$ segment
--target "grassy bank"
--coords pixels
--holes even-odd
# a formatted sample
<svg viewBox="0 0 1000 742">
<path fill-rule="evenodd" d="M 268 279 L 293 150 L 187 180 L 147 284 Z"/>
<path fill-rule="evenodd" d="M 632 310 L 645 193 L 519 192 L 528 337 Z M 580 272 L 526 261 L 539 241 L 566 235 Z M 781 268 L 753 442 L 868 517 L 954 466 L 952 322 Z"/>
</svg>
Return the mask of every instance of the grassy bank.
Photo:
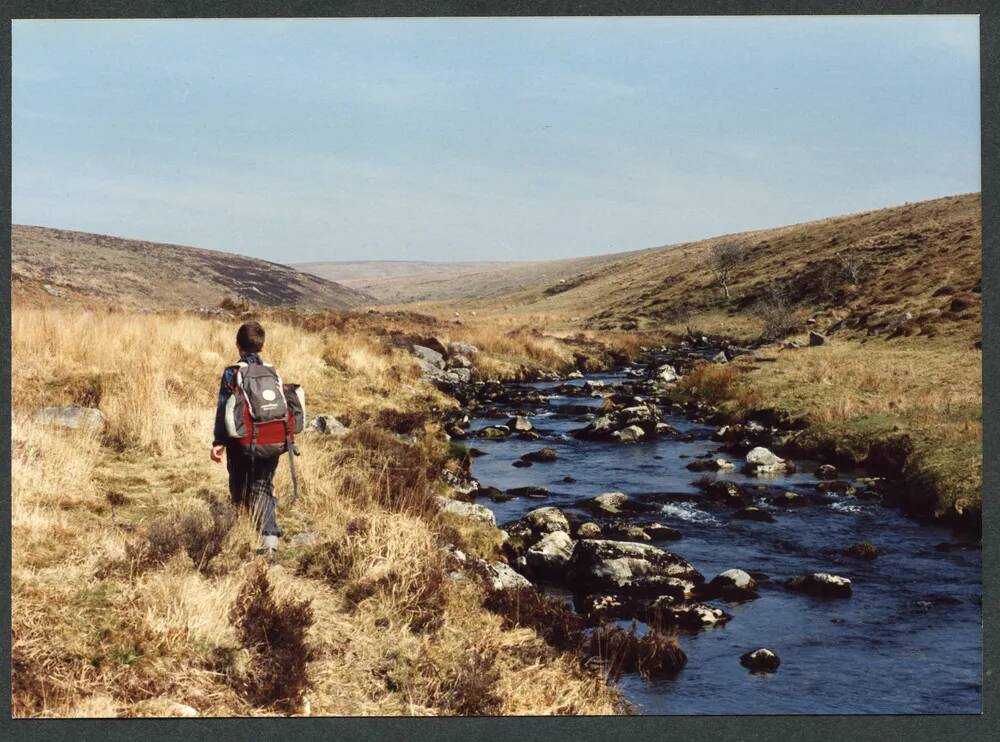
<svg viewBox="0 0 1000 742">
<path fill-rule="evenodd" d="M 484 588 L 474 579 L 451 580 L 441 547 L 448 543 L 488 557 L 496 548 L 496 532 L 440 515 L 432 498 L 443 491 L 436 474 L 451 463 L 429 412 L 454 404 L 425 382 L 401 339 L 423 333 L 445 340 L 469 340 L 482 348 L 482 374 L 517 377 L 527 366 L 564 368 L 600 363 L 607 351 L 587 337 L 562 343 L 518 328 L 444 326 L 419 317 L 288 313 L 263 317 L 269 333 L 265 356 L 306 389 L 311 414 L 334 414 L 352 426 L 346 437 L 302 436 L 301 493 L 297 505 L 278 509 L 287 536 L 307 531 L 311 538 L 283 549 L 278 563 L 265 571 L 252 554 L 257 540 L 247 520 L 228 511 L 225 467 L 209 462 L 208 453 L 219 372 L 234 355 L 235 322 L 184 314 L 147 314 L 18 306 L 13 313 L 12 539 L 14 716 L 134 716 L 178 714 L 182 703 L 203 715 L 307 714 L 319 715 L 616 713 L 621 699 L 601 675 L 583 671 L 577 657 L 545 643 L 539 634 L 486 609 Z M 96 407 L 107 417 L 103 432 L 44 426 L 32 417 L 39 407 L 62 404 Z M 287 493 L 287 468 L 281 467 L 275 491 Z"/>
<path fill-rule="evenodd" d="M 777 411 L 777 417 L 800 421 L 806 428 L 795 437 L 796 448 L 804 455 L 817 455 L 846 464 L 867 465 L 901 481 L 903 504 L 908 511 L 976 531 L 982 507 L 982 352 L 962 342 L 949 343 L 928 339 L 903 338 L 886 342 L 846 338 L 822 346 L 793 349 L 768 348 L 756 357 L 745 356 L 728 365 L 703 365 L 682 381 L 681 390 L 706 398 L 735 418 L 746 418 L 764 410 Z"/>
</svg>

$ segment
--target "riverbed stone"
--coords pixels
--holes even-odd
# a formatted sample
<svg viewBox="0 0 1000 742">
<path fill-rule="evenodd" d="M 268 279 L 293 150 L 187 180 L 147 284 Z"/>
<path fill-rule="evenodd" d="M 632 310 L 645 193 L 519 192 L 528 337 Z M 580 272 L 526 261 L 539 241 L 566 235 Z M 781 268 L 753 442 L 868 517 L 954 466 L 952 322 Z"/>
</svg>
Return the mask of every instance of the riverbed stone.
<svg viewBox="0 0 1000 742">
<path fill-rule="evenodd" d="M 503 439 L 509 437 L 511 433 L 511 429 L 504 425 L 496 425 L 494 426 L 488 426 L 483 428 L 476 433 L 478 437 L 486 439 Z"/>
<path fill-rule="evenodd" d="M 740 658 L 740 664 L 755 673 L 772 673 L 776 671 L 780 664 L 780 660 L 776 653 L 772 650 L 767 648 L 759 648 L 743 654 Z"/>
<path fill-rule="evenodd" d="M 598 524 L 591 522 L 582 523 L 577 530 L 577 537 L 583 539 L 590 539 L 601 538 L 602 534 L 602 530 Z"/>
<path fill-rule="evenodd" d="M 785 582 L 785 587 L 791 590 L 821 597 L 840 598 L 850 597 L 852 593 L 851 579 L 829 573 L 811 573 L 791 578 Z"/>
</svg>

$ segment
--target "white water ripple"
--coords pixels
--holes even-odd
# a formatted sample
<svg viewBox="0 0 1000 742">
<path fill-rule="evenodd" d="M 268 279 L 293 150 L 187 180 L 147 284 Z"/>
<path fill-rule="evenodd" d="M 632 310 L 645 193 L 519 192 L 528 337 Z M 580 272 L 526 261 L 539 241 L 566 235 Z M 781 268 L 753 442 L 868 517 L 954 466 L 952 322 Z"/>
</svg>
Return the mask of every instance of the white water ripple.
<svg viewBox="0 0 1000 742">
<path fill-rule="evenodd" d="M 719 523 L 718 519 L 694 506 L 693 504 L 681 502 L 682 503 L 666 503 L 661 506 L 661 512 L 665 515 L 689 522 L 710 524 L 714 525 Z"/>
</svg>

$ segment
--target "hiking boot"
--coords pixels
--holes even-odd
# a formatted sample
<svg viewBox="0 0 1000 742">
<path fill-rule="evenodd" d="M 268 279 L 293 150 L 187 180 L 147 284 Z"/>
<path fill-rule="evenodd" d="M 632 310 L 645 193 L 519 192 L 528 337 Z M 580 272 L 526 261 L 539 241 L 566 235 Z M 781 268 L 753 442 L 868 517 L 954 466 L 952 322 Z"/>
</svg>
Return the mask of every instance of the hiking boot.
<svg viewBox="0 0 1000 742">
<path fill-rule="evenodd" d="M 277 550 L 279 537 L 275 535 L 265 535 L 263 540 L 264 542 L 264 551 L 266 554 L 269 562 L 275 562 L 277 558 Z"/>
</svg>

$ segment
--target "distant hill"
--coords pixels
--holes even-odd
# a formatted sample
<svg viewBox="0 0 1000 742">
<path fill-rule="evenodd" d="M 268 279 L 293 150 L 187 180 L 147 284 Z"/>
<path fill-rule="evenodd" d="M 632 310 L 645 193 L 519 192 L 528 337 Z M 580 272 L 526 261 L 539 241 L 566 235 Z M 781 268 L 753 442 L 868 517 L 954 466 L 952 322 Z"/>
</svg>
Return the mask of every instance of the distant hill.
<svg viewBox="0 0 1000 742">
<path fill-rule="evenodd" d="M 307 307 L 341 309 L 372 303 L 372 297 L 361 291 L 279 264 L 219 251 L 34 226 L 14 225 L 12 231 L 12 280 L 14 292 L 24 295 L 88 298 L 136 308 L 168 308 L 215 307 L 225 299 L 243 299 L 260 306 L 298 305 Z"/>
<path fill-rule="evenodd" d="M 339 261 L 292 264 L 296 268 L 372 294 L 383 304 L 392 304 L 474 298 L 483 299 L 521 290 L 542 281 L 556 282 L 590 268 L 610 262 L 632 253 L 619 254 L 546 261 L 494 262 L 357 261 Z"/>
</svg>

